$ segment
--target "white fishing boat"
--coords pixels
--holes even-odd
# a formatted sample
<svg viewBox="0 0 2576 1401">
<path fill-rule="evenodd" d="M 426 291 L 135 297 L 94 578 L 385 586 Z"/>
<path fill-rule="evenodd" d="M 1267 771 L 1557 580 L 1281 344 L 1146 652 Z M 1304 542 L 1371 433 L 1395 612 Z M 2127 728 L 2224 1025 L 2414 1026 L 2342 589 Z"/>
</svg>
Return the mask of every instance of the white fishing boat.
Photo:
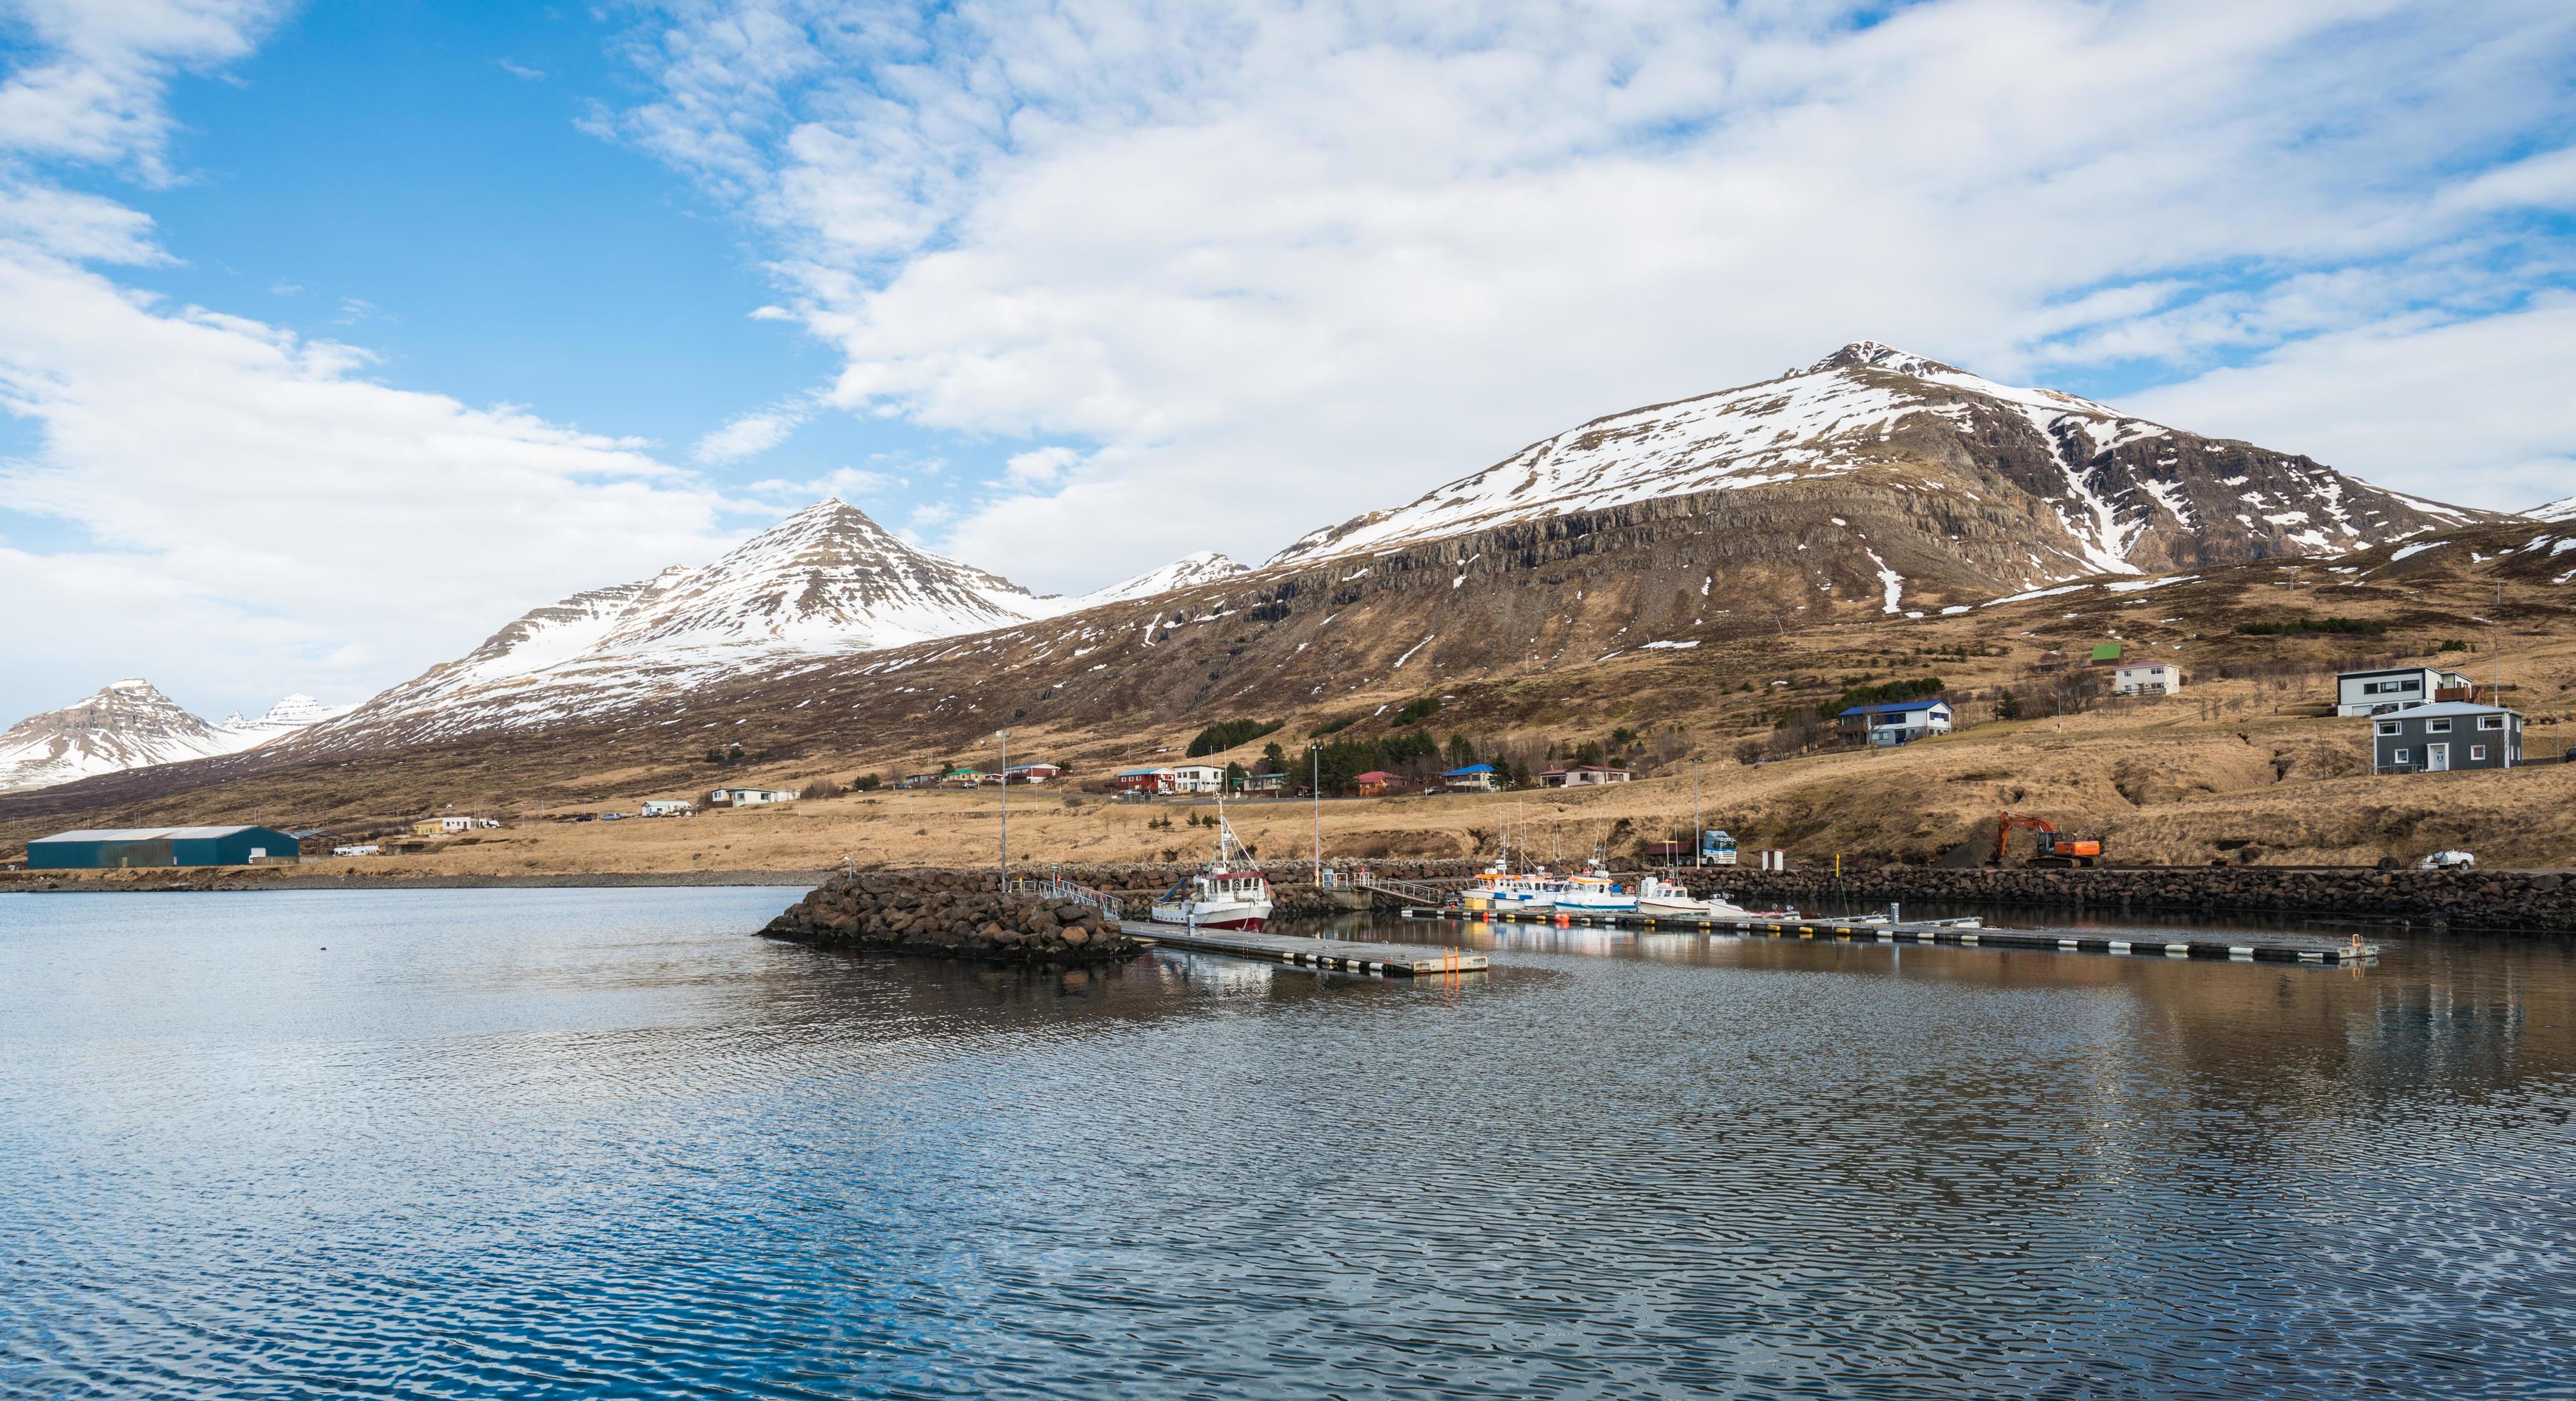
<svg viewBox="0 0 2576 1401">
<path fill-rule="evenodd" d="M 1555 899 L 1555 909 L 1558 914 L 1615 913 L 1634 913 L 1641 909 L 1639 895 L 1613 878 L 1597 859 L 1588 863 L 1583 872 L 1567 878 Z"/>
<path fill-rule="evenodd" d="M 1150 919 L 1156 923 L 1215 929 L 1262 931 L 1273 909 L 1272 891 L 1263 873 L 1232 832 L 1219 802 L 1217 850 L 1208 867 L 1176 884 L 1151 907 Z"/>
<path fill-rule="evenodd" d="M 1514 873 L 1506 860 L 1498 860 L 1460 893 L 1461 905 L 1467 912 L 1486 914 L 1522 913 L 1545 913 L 1553 911 L 1567 882 L 1549 876 L 1544 867 L 1530 873 Z"/>
<path fill-rule="evenodd" d="M 1736 904 L 1719 895 L 1702 898 L 1693 896 L 1685 885 L 1648 876 L 1640 882 L 1635 909 L 1646 915 L 1729 919 L 1776 918 L 1797 918 L 1799 913 L 1794 907 L 1774 910 L 1752 910 Z"/>
</svg>

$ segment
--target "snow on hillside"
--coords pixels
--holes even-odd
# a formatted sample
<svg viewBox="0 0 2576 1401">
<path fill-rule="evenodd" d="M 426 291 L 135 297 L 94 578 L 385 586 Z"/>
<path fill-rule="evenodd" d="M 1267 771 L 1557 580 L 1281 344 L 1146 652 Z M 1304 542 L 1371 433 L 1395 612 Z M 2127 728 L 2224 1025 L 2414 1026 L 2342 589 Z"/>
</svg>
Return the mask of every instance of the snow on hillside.
<svg viewBox="0 0 2576 1401">
<path fill-rule="evenodd" d="M 1998 424 L 2025 423 L 2047 450 L 2052 481 L 2021 483 L 2048 504 L 2073 547 L 2042 575 L 2137 572 L 2130 556 L 2162 513 L 2174 529 L 2197 532 L 2213 483 L 2204 483 L 2201 504 L 2176 474 L 2182 451 L 2161 448 L 2151 460 L 2139 444 L 2189 436 L 2071 394 L 2003 384 L 1874 342 L 1864 340 L 1772 381 L 1596 419 L 1393 510 L 1375 512 L 1301 538 L 1269 561 L 1281 565 L 1397 548 L 1460 532 L 1714 490 L 1740 490 L 1903 463 L 1889 442 L 1900 425 L 1928 418 L 1964 437 L 1988 438 Z M 2245 492 L 2243 479 L 2227 484 L 2229 513 L 2250 532 L 2275 535 L 2288 547 L 2314 552 L 2362 547 L 2403 530 L 2471 519 L 2470 514 L 2372 488 L 2300 459 L 2262 453 L 2266 481 Z M 2117 471 L 2103 465 L 2114 449 L 2132 449 Z M 2240 447 L 2194 438 L 2209 449 Z"/>
<path fill-rule="evenodd" d="M 40 788 L 98 774 L 243 752 L 347 712 L 353 707 L 325 707 L 308 695 L 290 695 L 253 720 L 234 715 L 221 725 L 208 724 L 142 678 L 125 678 L 67 707 L 29 717 L 0 735 L 0 792 Z"/>
<path fill-rule="evenodd" d="M 1216 551 L 1201 551 L 1119 583 L 1065 600 L 1064 612 L 1072 612 L 1116 602 L 1131 601 L 1222 580 L 1248 571 L 1247 567 Z"/>
<path fill-rule="evenodd" d="M 2576 495 L 2532 509 L 2524 513 L 2528 517 L 2539 520 L 2555 522 L 2576 521 Z"/>
</svg>

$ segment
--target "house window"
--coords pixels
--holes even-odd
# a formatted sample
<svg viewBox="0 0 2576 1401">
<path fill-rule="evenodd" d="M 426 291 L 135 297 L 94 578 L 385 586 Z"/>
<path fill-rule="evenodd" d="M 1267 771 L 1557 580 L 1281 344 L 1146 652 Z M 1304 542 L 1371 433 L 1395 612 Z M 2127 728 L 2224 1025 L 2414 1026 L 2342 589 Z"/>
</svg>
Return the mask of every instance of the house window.
<svg viewBox="0 0 2576 1401">
<path fill-rule="evenodd" d="M 2427 722 L 2427 733 L 2449 733 L 2452 727 L 2449 718 L 2431 720 Z"/>
<path fill-rule="evenodd" d="M 2395 736 L 2401 732 L 2400 722 L 2387 720 L 2377 721 L 2377 734 L 2384 736 Z"/>
<path fill-rule="evenodd" d="M 2478 725 L 2479 730 L 2503 730 L 2505 726 L 2505 717 L 2500 715 L 2479 716 Z"/>
<path fill-rule="evenodd" d="M 2470 749 L 2470 760 L 2475 761 L 2480 761 L 2485 759 L 2487 755 L 2487 747 L 2483 745 L 2472 745 Z"/>
<path fill-rule="evenodd" d="M 2391 763 L 2402 765 L 2410 762 L 2411 750 L 2406 748 L 2399 748 L 2392 751 Z"/>
</svg>

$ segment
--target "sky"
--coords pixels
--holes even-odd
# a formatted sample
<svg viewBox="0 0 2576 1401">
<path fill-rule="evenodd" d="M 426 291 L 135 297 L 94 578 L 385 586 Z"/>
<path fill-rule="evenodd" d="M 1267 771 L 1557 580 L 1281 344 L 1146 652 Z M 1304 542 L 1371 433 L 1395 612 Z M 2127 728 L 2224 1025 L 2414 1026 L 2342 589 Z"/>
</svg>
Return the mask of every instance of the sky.
<svg viewBox="0 0 2576 1401">
<path fill-rule="evenodd" d="M 704 560 L 822 494 L 840 494 L 915 542 L 1049 592 L 1084 590 L 1211 547 L 1254 563 L 1309 530 L 1412 497 L 1594 416 L 1764 379 L 1869 337 L 2005 380 L 2065 388 L 2186 429 L 2308 454 L 2380 484 L 2470 506 L 2520 510 L 2576 491 L 2576 9 L 2559 0 L 2139 0 L 1234 2 L 967 0 L 925 7 L 813 0 L 535 5 L 443 0 L 0 0 L 0 589 L 19 618 L 0 654 L 0 723 L 140 674 L 209 717 L 296 691 L 351 702 L 462 652 L 523 611 L 566 594 Z"/>
</svg>

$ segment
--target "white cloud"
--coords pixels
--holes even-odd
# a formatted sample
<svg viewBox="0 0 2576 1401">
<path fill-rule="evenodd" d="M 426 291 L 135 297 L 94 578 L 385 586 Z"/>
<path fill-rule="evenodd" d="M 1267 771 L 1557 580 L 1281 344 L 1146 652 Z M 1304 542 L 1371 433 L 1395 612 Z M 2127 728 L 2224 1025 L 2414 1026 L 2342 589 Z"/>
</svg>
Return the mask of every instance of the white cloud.
<svg viewBox="0 0 2576 1401">
<path fill-rule="evenodd" d="M 1008 458 L 1005 465 L 1005 477 L 1016 485 L 1041 486 L 1055 482 L 1069 470 L 1084 461 L 1086 455 L 1075 449 L 1059 445 L 1045 447 L 1015 454 Z"/>
<path fill-rule="evenodd" d="M 2576 489 L 2576 395 L 2565 388 L 2576 359 L 2576 297 L 2556 296 L 2526 310 L 2467 320 L 2403 318 L 2303 340 L 2275 350 L 2246 367 L 2224 369 L 2136 397 L 2136 408 L 2151 417 L 2326 460 L 2364 477 L 2447 501 L 2502 510 L 2521 510 Z"/>
<path fill-rule="evenodd" d="M 0 489 L 13 510 L 77 522 L 95 545 L 80 555 L 14 564 L 38 576 L 120 580 L 95 612 L 72 601 L 57 617 L 118 617 L 115 629 L 66 629 L 59 650 L 78 657 L 159 638 L 148 673 L 170 685 L 257 670 L 272 678 L 259 690 L 298 688 L 351 700 L 460 651 L 527 608 L 572 591 L 712 556 L 725 543 L 724 502 L 710 489 L 625 441 L 577 432 L 511 409 L 483 409 L 355 377 L 366 355 L 241 318 L 152 304 L 76 267 L 0 251 L 0 398 L 41 428 L 41 452 L 0 470 Z M 131 617 L 115 611 L 119 597 L 146 600 Z M 364 656 L 340 650 L 354 638 L 368 642 Z"/>
<path fill-rule="evenodd" d="M 174 72 L 216 66 L 248 54 L 259 33 L 286 8 L 284 0 L 16 0 L 17 23 L 30 40 L 27 59 L 0 82 L 0 150 L 38 158 L 129 164 L 149 179 L 167 176 L 161 161 L 172 124 L 162 101 L 162 86 Z"/>
<path fill-rule="evenodd" d="M 543 70 L 515 62 L 507 57 L 495 60 L 497 66 L 514 77 L 529 81 L 542 81 L 547 75 Z"/>
<path fill-rule="evenodd" d="M 786 1 L 686 8 L 635 42 L 661 93 L 618 128 L 733 200 L 775 238 L 786 309 L 844 353 L 835 402 L 962 433 L 1077 437 L 1105 445 L 1087 470 L 993 495 L 950 525 L 945 547 L 1059 588 L 1164 548 L 1116 525 L 1151 510 L 1200 543 L 1254 556 L 1329 518 L 1391 503 L 1601 412 L 1754 380 L 1869 335 L 2004 376 L 2132 360 L 2185 379 L 2219 359 L 2355 330 L 2427 302 L 2455 319 L 2509 311 L 2541 267 L 2511 219 L 2565 203 L 2568 181 L 2548 136 L 2576 31 L 2565 5 L 2528 0 L 2479 7 L 2296 0 L 2254 7 L 2157 0 L 2111 8 L 2062 0 L 1944 0 L 1905 7 L 1394 3 L 1365 7 L 1003 0 L 926 17 Z M 2513 382 L 2545 393 L 2553 371 L 2529 364 Z"/>
<path fill-rule="evenodd" d="M 698 439 L 692 450 L 693 460 L 707 464 L 727 464 L 754 457 L 786 441 L 803 420 L 802 412 L 772 410 L 743 414 Z"/>
</svg>

